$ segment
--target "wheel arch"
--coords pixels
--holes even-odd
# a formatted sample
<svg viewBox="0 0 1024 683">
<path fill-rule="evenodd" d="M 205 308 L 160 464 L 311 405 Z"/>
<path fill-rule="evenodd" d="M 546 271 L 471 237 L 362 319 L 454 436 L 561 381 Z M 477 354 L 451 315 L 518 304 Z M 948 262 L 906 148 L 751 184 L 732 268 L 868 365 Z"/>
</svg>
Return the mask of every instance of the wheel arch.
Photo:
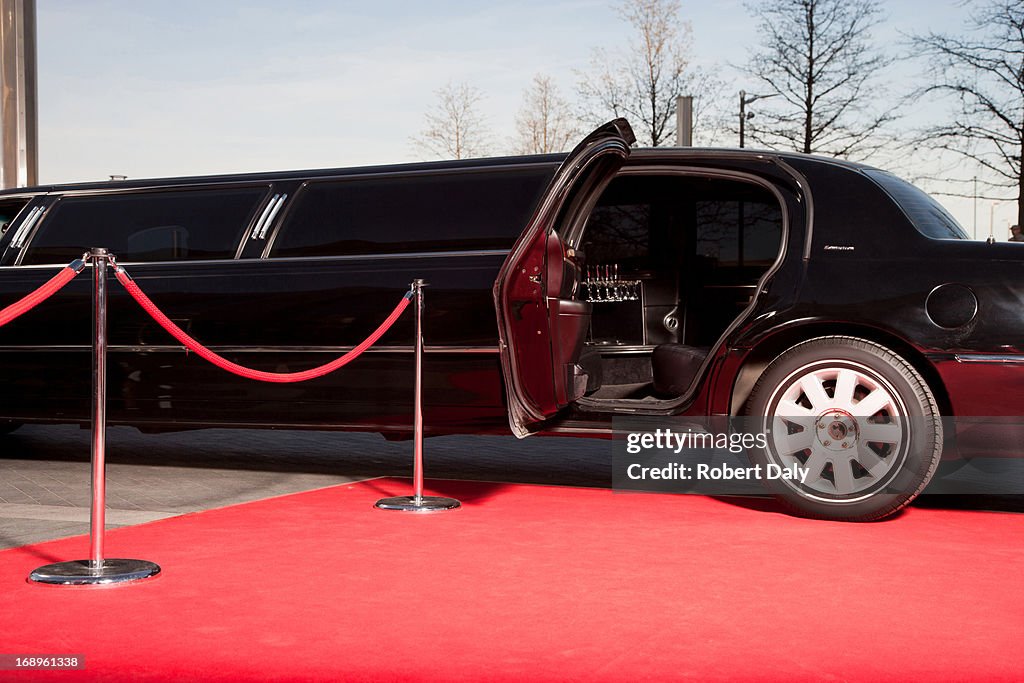
<svg viewBox="0 0 1024 683">
<path fill-rule="evenodd" d="M 942 415 L 953 416 L 952 407 L 948 392 L 938 372 L 925 355 L 907 341 L 888 331 L 870 326 L 837 322 L 813 322 L 778 330 L 760 340 L 745 356 L 732 384 L 730 396 L 730 414 L 739 415 L 756 382 L 773 360 L 793 346 L 816 338 L 832 336 L 848 336 L 870 341 L 885 347 L 904 359 L 918 371 L 931 389 Z"/>
</svg>

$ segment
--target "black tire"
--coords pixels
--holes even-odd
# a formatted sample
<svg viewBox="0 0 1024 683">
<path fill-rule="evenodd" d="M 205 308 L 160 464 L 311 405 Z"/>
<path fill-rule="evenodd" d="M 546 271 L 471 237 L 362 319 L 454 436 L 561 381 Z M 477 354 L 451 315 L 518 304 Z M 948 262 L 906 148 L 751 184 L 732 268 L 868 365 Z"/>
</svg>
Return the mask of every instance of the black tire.
<svg viewBox="0 0 1024 683">
<path fill-rule="evenodd" d="M 772 361 L 758 380 L 746 404 L 745 414 L 757 418 L 748 428 L 762 430 L 767 435 L 768 449 L 751 449 L 752 464 L 806 469 L 806 480 L 764 479 L 769 488 L 788 508 L 803 516 L 840 521 L 874 521 L 889 516 L 908 505 L 926 486 L 938 466 L 942 453 L 943 425 L 934 395 L 916 369 L 892 351 L 874 342 L 847 336 L 832 336 L 813 339 L 793 347 Z"/>
<path fill-rule="evenodd" d="M 23 423 L 9 420 L 0 420 L 0 436 L 6 435 L 11 433 L 23 426 Z"/>
</svg>

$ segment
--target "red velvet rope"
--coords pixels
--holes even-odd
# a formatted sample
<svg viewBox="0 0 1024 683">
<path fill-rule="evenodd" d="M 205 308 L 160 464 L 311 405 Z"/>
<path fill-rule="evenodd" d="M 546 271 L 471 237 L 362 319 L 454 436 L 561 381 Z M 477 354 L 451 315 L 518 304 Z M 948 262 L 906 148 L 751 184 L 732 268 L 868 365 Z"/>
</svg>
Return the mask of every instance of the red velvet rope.
<svg viewBox="0 0 1024 683">
<path fill-rule="evenodd" d="M 356 358 L 377 341 L 394 323 L 410 303 L 411 292 L 405 295 L 392 312 L 371 335 L 350 351 L 329 363 L 304 371 L 289 373 L 278 373 L 255 370 L 232 362 L 205 347 L 186 333 L 174 323 L 155 305 L 121 267 L 115 270 L 116 277 L 141 307 L 159 324 L 186 347 L 214 365 L 234 374 L 251 379 L 268 382 L 285 383 L 305 381 L 323 376 L 344 366 Z"/>
<path fill-rule="evenodd" d="M 81 261 L 77 261 L 65 267 L 48 281 L 41 286 L 18 301 L 0 311 L 0 326 L 5 325 L 38 305 L 56 293 L 77 276 L 81 269 L 74 266 Z"/>
</svg>

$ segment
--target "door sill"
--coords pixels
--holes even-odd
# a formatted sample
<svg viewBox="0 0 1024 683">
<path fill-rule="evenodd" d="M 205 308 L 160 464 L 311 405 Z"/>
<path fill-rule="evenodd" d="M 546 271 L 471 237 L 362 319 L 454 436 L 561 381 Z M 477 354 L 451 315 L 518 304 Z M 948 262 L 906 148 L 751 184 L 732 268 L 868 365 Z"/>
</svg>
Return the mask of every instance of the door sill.
<svg viewBox="0 0 1024 683">
<path fill-rule="evenodd" d="M 581 412 L 605 415 L 667 415 L 680 412 L 688 404 L 680 404 L 680 397 L 662 400 L 632 399 L 594 399 L 585 397 L 577 400 L 572 404 Z"/>
</svg>

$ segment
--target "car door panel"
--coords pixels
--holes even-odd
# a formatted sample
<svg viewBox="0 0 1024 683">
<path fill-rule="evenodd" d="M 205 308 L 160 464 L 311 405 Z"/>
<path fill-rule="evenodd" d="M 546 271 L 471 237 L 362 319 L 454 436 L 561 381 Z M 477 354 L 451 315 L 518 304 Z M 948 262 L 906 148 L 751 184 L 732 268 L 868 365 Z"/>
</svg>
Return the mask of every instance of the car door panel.
<svg viewBox="0 0 1024 683">
<path fill-rule="evenodd" d="M 519 437 L 525 436 L 565 407 L 575 390 L 567 387 L 574 382 L 563 368 L 574 361 L 571 351 L 576 345 L 563 343 L 565 335 L 574 340 L 580 327 L 586 327 L 581 317 L 585 309 L 575 308 L 572 315 L 563 316 L 561 305 L 552 301 L 562 297 L 563 257 L 570 248 L 557 233 L 561 229 L 569 236 L 580 231 L 588 209 L 628 156 L 635 138 L 626 120 L 618 119 L 602 126 L 586 137 L 568 156 L 552 180 L 536 211 L 503 265 L 493 289 L 501 339 L 502 367 L 508 396 L 510 428 Z M 564 317 L 567 329 L 561 329 Z"/>
</svg>

